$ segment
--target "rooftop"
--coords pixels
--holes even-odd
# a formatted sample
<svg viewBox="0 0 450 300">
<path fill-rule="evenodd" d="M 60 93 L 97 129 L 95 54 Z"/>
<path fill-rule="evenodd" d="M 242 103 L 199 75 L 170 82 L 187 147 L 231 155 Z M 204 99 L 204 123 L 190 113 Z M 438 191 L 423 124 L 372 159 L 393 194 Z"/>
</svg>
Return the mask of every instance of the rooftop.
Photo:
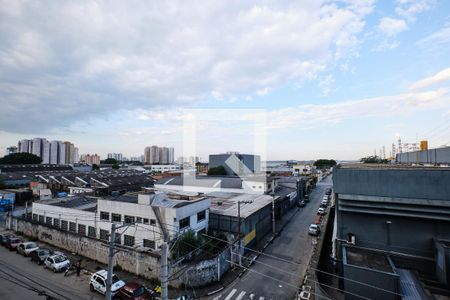
<svg viewBox="0 0 450 300">
<path fill-rule="evenodd" d="M 151 193 L 141 194 L 142 195 L 147 195 L 150 197 L 151 205 L 154 206 L 164 207 L 171 208 L 177 208 L 197 202 L 206 199 L 206 198 L 197 194 L 194 197 L 191 193 L 185 197 L 180 197 L 181 193 L 178 193 L 178 196 L 168 193 L 160 192 L 155 193 Z M 124 202 L 128 203 L 132 203 L 136 204 L 139 203 L 139 194 L 124 194 L 116 197 L 112 196 L 104 198 L 104 200 Z"/>
<path fill-rule="evenodd" d="M 394 273 L 394 271 L 387 256 L 384 254 L 376 252 L 361 249 L 353 247 L 345 247 L 346 253 L 347 264 L 371 269 L 384 272 Z"/>
<path fill-rule="evenodd" d="M 218 192 L 213 192 L 204 195 L 211 199 L 211 205 L 210 209 L 211 213 L 230 216 L 238 216 L 238 201 L 252 202 L 250 203 L 241 203 L 240 208 L 240 213 L 241 217 L 245 218 L 251 215 L 259 210 L 264 207 L 272 203 L 272 197 L 268 195 L 256 194 L 242 194 L 238 193 Z"/>
<path fill-rule="evenodd" d="M 65 208 L 70 208 L 93 212 L 96 210 L 97 204 L 97 197 L 79 196 L 69 196 L 62 198 L 55 198 L 51 200 L 44 200 L 36 201 L 36 203 L 45 204 Z"/>
</svg>

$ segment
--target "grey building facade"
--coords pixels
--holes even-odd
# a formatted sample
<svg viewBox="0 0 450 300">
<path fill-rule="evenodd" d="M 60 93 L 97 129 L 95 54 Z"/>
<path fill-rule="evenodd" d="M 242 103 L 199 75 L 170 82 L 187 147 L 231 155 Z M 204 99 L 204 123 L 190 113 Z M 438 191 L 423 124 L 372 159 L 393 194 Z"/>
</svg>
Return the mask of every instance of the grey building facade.
<svg viewBox="0 0 450 300">
<path fill-rule="evenodd" d="M 406 283 L 422 282 L 423 289 L 419 285 L 414 293 L 423 295 L 440 294 L 449 293 L 450 283 L 448 274 L 450 263 L 448 252 L 450 237 L 450 168 L 366 165 L 345 165 L 335 168 L 333 177 L 336 206 L 335 250 L 341 276 L 364 282 L 379 289 L 364 288 L 352 281 L 344 280 L 343 284 L 346 291 L 352 292 L 365 297 L 380 299 L 400 299 L 400 295 L 405 296 L 412 292 Z M 357 297 L 347 294 L 345 299 L 356 299 Z M 348 256 L 350 252 L 356 253 L 351 261 Z M 373 264 L 367 264 L 368 261 L 377 256 Z"/>
<path fill-rule="evenodd" d="M 213 168 L 223 166 L 227 172 L 228 175 L 236 175 L 240 176 L 243 175 L 247 175 L 251 173 L 257 173 L 261 172 L 261 157 L 258 155 L 247 154 L 231 153 L 227 153 L 225 154 L 215 154 L 209 155 L 209 169 Z M 236 158 L 232 157 L 235 156 Z"/>
<path fill-rule="evenodd" d="M 450 147 L 443 147 L 445 148 L 430 149 L 428 150 L 400 153 L 396 155 L 396 162 L 398 163 L 409 164 L 413 163 L 422 164 L 446 164 L 450 165 Z"/>
</svg>

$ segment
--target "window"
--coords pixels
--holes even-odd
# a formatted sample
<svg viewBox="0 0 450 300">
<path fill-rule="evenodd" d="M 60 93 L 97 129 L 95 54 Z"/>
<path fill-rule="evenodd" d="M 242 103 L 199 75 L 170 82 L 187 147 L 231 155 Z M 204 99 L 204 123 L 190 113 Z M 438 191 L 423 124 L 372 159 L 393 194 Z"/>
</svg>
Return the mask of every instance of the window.
<svg viewBox="0 0 450 300">
<path fill-rule="evenodd" d="M 103 279 L 99 277 L 98 277 L 94 280 L 98 281 L 96 282 L 103 286 L 105 286 L 105 283 Z"/>
<path fill-rule="evenodd" d="M 72 232 L 76 232 L 76 223 L 72 222 L 69 222 L 69 231 Z"/>
<path fill-rule="evenodd" d="M 155 226 L 156 224 L 156 220 L 154 219 L 150 219 L 150 225 Z"/>
<path fill-rule="evenodd" d="M 91 226 L 88 226 L 88 236 L 91 237 L 96 238 L 96 228 Z"/>
<path fill-rule="evenodd" d="M 142 223 L 142 218 L 140 217 L 136 217 L 136 223 Z"/>
<path fill-rule="evenodd" d="M 55 218 L 53 220 L 53 225 L 54 227 L 58 227 L 59 229 L 60 224 L 59 219 Z"/>
<path fill-rule="evenodd" d="M 153 240 L 143 239 L 143 246 L 148 248 L 155 249 L 155 241 Z"/>
<path fill-rule="evenodd" d="M 109 238 L 109 231 L 101 229 L 100 230 L 100 239 L 103 240 L 108 240 Z"/>
<path fill-rule="evenodd" d="M 183 229 L 190 226 L 190 217 L 186 217 L 188 218 L 184 218 L 179 221 L 179 228 L 182 229 Z"/>
<path fill-rule="evenodd" d="M 121 234 L 116 233 L 115 238 L 115 243 L 117 244 L 121 244 Z"/>
<path fill-rule="evenodd" d="M 109 220 L 110 216 L 109 212 L 100 211 L 100 220 Z"/>
<path fill-rule="evenodd" d="M 86 225 L 80 224 L 78 224 L 78 233 L 83 236 L 87 235 L 86 234 Z"/>
<path fill-rule="evenodd" d="M 131 224 L 135 222 L 135 218 L 136 217 L 132 216 L 125 215 L 124 218 L 124 223 L 129 224 Z"/>
<path fill-rule="evenodd" d="M 38 218 L 40 223 L 44 223 L 44 216 L 43 215 L 39 215 L 39 217 Z"/>
<path fill-rule="evenodd" d="M 48 225 L 52 225 L 52 218 L 50 217 L 46 217 L 46 224 Z"/>
<path fill-rule="evenodd" d="M 37 221 L 38 219 L 38 215 L 36 214 L 32 214 L 32 217 L 33 221 Z"/>
<path fill-rule="evenodd" d="M 111 217 L 113 222 L 121 222 L 121 215 L 119 214 L 112 213 L 112 217 Z"/>
<path fill-rule="evenodd" d="M 124 235 L 124 245 L 127 246 L 134 246 L 135 242 L 135 240 L 134 236 Z"/>
<path fill-rule="evenodd" d="M 205 210 L 198 213 L 197 214 L 197 222 L 200 222 L 206 219 L 206 211 Z"/>
<path fill-rule="evenodd" d="M 149 224 L 149 219 L 147 218 L 143 218 L 143 224 Z"/>
<path fill-rule="evenodd" d="M 61 230 L 67 231 L 68 229 L 68 222 L 64 220 L 61 220 Z"/>
</svg>

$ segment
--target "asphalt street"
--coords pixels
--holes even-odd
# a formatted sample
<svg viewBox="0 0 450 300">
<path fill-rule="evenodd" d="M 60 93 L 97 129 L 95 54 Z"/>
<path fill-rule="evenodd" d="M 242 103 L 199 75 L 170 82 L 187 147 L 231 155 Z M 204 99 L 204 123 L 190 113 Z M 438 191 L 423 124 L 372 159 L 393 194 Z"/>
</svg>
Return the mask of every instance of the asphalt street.
<svg viewBox="0 0 450 300">
<path fill-rule="evenodd" d="M 332 185 L 332 180 L 330 175 L 327 178 L 317 184 L 310 196 L 310 202 L 296 214 L 286 226 L 279 236 L 267 247 L 264 253 L 279 258 L 277 259 L 264 255 L 260 255 L 256 261 L 243 276 L 218 294 L 212 296 L 208 299 L 232 300 L 255 299 L 263 300 L 276 299 L 294 299 L 305 273 L 308 264 L 313 252 L 313 243 L 316 238 L 308 235 L 308 227 L 317 217 L 316 213 L 326 189 Z"/>
<path fill-rule="evenodd" d="M 83 274 L 79 277 L 72 275 L 64 277 L 62 273 L 54 273 L 31 261 L 27 258 L 10 251 L 0 245 L 0 299 L 25 299 L 29 300 L 40 299 L 46 299 L 44 295 L 39 295 L 39 291 L 58 299 L 72 299 L 76 300 L 87 299 L 105 299 L 99 294 L 90 292 L 89 287 L 89 275 Z"/>
</svg>

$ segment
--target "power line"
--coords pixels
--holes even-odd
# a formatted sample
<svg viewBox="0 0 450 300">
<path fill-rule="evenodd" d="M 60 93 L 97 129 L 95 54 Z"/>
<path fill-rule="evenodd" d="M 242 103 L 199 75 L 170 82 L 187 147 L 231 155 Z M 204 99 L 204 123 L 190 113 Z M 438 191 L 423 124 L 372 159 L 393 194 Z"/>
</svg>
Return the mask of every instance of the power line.
<svg viewBox="0 0 450 300">
<path fill-rule="evenodd" d="M 252 252 L 272 258 L 283 262 L 296 265 L 301 266 L 301 264 L 272 255 L 259 251 L 249 248 L 244 246 L 243 248 Z M 397 293 L 381 288 L 370 285 L 363 282 L 347 278 L 346 278 L 330 273 L 327 274 L 350 281 L 376 289 L 390 293 L 398 295 L 403 296 L 403 295 Z M 215 239 L 225 242 L 225 240 L 224 240 L 204 234 L 202 234 L 209 237 Z M 262 262 L 256 261 L 260 264 Z M 314 269 L 314 268 L 311 267 L 311 269 Z M 320 271 L 316 269 L 315 269 L 315 270 Z"/>
</svg>

